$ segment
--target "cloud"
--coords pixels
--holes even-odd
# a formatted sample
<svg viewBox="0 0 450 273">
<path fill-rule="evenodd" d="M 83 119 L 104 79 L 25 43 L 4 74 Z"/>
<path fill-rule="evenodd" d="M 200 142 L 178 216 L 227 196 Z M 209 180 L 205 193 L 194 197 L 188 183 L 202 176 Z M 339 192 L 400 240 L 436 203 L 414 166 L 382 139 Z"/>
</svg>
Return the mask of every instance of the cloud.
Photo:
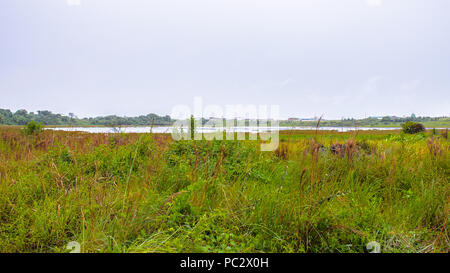
<svg viewBox="0 0 450 273">
<path fill-rule="evenodd" d="M 375 7 L 379 7 L 383 4 L 383 0 L 366 0 L 366 3 L 370 6 Z"/>
</svg>

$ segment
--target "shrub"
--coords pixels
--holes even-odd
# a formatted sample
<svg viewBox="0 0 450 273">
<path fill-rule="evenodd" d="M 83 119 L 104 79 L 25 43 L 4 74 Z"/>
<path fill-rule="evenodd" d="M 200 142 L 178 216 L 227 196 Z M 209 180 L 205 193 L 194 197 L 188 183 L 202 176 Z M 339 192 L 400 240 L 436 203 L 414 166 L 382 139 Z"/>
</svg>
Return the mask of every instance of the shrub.
<svg viewBox="0 0 450 273">
<path fill-rule="evenodd" d="M 35 121 L 31 121 L 25 126 L 23 130 L 26 135 L 34 135 L 39 133 L 43 131 L 43 125 L 40 123 L 36 123 Z"/>
<path fill-rule="evenodd" d="M 414 134 L 425 131 L 425 127 L 420 123 L 417 123 L 409 121 L 402 124 L 403 132 L 409 134 Z"/>
</svg>

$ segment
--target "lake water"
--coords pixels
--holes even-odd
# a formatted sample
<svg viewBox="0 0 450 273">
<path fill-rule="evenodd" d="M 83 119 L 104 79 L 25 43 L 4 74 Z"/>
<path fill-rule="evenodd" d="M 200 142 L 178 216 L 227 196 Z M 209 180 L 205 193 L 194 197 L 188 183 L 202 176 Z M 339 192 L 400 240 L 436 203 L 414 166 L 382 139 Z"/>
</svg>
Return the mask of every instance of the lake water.
<svg viewBox="0 0 450 273">
<path fill-rule="evenodd" d="M 119 129 L 115 128 L 103 127 L 67 127 L 45 128 L 48 130 L 71 131 L 76 131 L 94 133 L 116 133 L 120 132 L 129 133 L 149 133 L 152 127 L 146 126 L 138 126 L 136 127 L 123 127 Z M 247 127 L 229 127 L 231 128 L 223 127 L 202 127 L 197 129 L 196 132 L 209 133 L 220 131 L 241 132 L 248 132 L 253 133 L 273 131 L 288 130 L 316 130 L 316 127 L 255 127 L 249 126 Z M 397 130 L 402 128 L 395 128 L 373 127 L 370 128 L 366 127 L 319 127 L 318 130 L 334 130 L 340 132 L 345 132 L 359 130 Z M 153 127 L 152 132 L 155 133 L 172 133 L 172 127 L 164 127 Z"/>
</svg>

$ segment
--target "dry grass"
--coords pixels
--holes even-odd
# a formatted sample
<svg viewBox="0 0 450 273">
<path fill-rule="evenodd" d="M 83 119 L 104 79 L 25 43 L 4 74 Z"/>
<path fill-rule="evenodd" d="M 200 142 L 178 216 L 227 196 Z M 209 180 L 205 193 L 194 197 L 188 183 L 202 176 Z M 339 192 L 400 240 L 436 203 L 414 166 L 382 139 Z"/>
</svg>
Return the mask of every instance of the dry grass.
<svg viewBox="0 0 450 273">
<path fill-rule="evenodd" d="M 254 141 L 172 141 L 169 134 L 95 134 L 75 132 L 46 131 L 35 136 L 26 136 L 16 127 L 0 127 L 0 252 L 62 252 L 69 241 L 79 241 L 84 252 L 364 252 L 366 243 L 373 240 L 381 242 L 383 252 L 447 252 L 449 248 L 448 223 L 449 201 L 449 144 L 442 131 L 439 136 L 405 136 L 396 131 L 367 131 L 342 133 L 326 131 L 281 131 L 280 146 L 275 152 L 261 153 Z"/>
</svg>

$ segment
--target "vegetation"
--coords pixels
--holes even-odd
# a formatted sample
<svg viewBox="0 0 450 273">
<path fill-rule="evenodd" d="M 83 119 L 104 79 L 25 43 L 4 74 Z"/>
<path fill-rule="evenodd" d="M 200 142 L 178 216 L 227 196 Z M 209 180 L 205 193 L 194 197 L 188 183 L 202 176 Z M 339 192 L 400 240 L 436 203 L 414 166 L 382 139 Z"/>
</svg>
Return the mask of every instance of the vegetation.
<svg viewBox="0 0 450 273">
<path fill-rule="evenodd" d="M 0 252 L 64 252 L 70 241 L 80 242 L 82 252 L 365 252 L 367 242 L 378 241 L 383 252 L 449 252 L 448 220 L 449 206 L 449 146 L 446 133 L 438 130 L 435 136 L 428 132 L 413 135 L 403 134 L 398 131 L 367 131 L 350 133 L 298 131 L 282 131 L 279 148 L 273 152 L 260 152 L 256 141 L 172 141 L 169 134 L 95 134 L 46 130 L 32 138 L 27 137 L 14 127 L 0 127 Z"/>
<path fill-rule="evenodd" d="M 6 109 L 0 109 L 0 124 L 7 125 L 25 125 L 32 121 L 38 122 L 47 125 L 60 125 L 67 126 L 71 125 L 76 126 L 106 126 L 133 125 L 137 126 L 142 125 L 171 125 L 174 121 L 168 116 L 161 117 L 155 114 L 149 114 L 145 116 L 133 117 L 120 117 L 113 115 L 104 117 L 88 118 L 76 118 L 73 113 L 69 113 L 69 116 L 65 116 L 60 114 L 54 114 L 49 111 L 40 111 L 36 114 L 32 112 L 29 113 L 25 110 L 19 110 L 14 113 Z"/>
<path fill-rule="evenodd" d="M 321 120 L 321 126 L 324 127 L 396 127 L 400 128 L 402 124 L 409 121 L 422 123 L 425 127 L 432 128 L 440 127 L 442 128 L 446 128 L 450 127 L 450 117 L 417 117 L 413 115 L 411 116 L 402 118 L 398 117 L 394 117 L 388 116 L 380 118 L 375 117 L 371 117 L 363 119 L 354 119 L 350 118 L 339 120 Z M 284 121 L 280 122 L 280 126 L 308 126 L 315 127 L 317 121 L 312 120 L 310 121 Z"/>
<path fill-rule="evenodd" d="M 412 122 L 413 121 L 409 121 L 402 124 L 402 131 L 407 134 L 414 134 L 425 131 L 425 127 L 420 123 Z M 435 132 L 433 129 L 433 133 Z"/>
<path fill-rule="evenodd" d="M 35 121 L 45 125 L 58 126 L 107 126 L 111 127 L 128 126 L 171 125 L 176 121 L 169 116 L 159 116 L 155 114 L 149 114 L 144 116 L 132 117 L 121 117 L 113 115 L 104 117 L 86 118 L 77 118 L 72 112 L 67 116 L 59 114 L 55 114 L 49 111 L 37 111 L 37 114 L 23 110 L 19 110 L 14 113 L 6 109 L 0 109 L 0 124 L 7 125 L 26 125 L 31 121 Z M 409 117 L 399 118 L 401 117 L 388 116 L 380 118 L 375 117 L 371 117 L 363 119 L 356 119 L 350 118 L 339 120 L 321 120 L 321 127 L 400 127 L 404 123 L 410 121 L 422 123 L 426 128 L 446 128 L 450 127 L 450 117 L 418 117 L 412 115 Z M 279 121 L 280 126 L 316 127 L 317 120 L 301 121 L 286 121 Z M 200 123 L 204 124 L 210 120 L 202 118 Z"/>
<path fill-rule="evenodd" d="M 43 131 L 43 126 L 41 123 L 37 123 L 33 121 L 31 121 L 23 128 L 23 132 L 27 135 L 34 135 L 39 133 Z"/>
</svg>

